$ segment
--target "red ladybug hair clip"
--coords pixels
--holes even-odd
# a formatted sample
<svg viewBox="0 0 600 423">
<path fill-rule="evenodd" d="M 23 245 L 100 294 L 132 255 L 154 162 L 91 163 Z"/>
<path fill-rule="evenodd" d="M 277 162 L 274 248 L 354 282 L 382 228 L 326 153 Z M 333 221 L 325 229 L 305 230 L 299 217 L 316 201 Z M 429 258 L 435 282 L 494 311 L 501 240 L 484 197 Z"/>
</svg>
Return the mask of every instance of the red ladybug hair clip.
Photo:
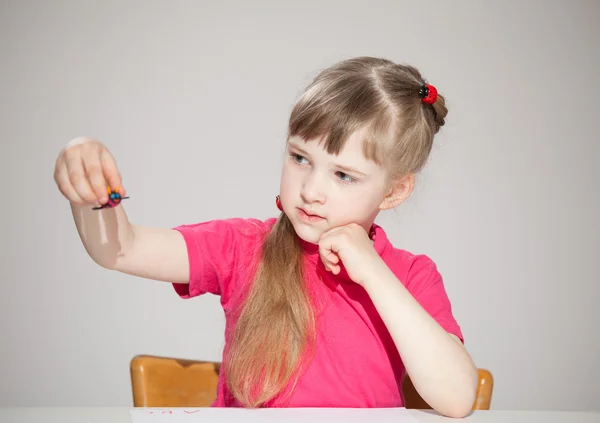
<svg viewBox="0 0 600 423">
<path fill-rule="evenodd" d="M 437 89 L 433 86 L 429 84 L 425 84 L 420 88 L 419 93 L 419 95 L 422 100 L 423 103 L 432 105 L 433 104 L 437 101 L 438 95 Z"/>
<path fill-rule="evenodd" d="M 93 210 L 99 210 L 105 208 L 112 208 L 118 206 L 123 199 L 127 199 L 130 197 L 121 197 L 121 193 L 120 195 L 119 190 L 117 187 L 115 190 L 111 190 L 111 188 L 107 186 L 107 191 L 109 195 L 108 202 L 105 204 L 98 207 L 94 207 Z"/>
</svg>

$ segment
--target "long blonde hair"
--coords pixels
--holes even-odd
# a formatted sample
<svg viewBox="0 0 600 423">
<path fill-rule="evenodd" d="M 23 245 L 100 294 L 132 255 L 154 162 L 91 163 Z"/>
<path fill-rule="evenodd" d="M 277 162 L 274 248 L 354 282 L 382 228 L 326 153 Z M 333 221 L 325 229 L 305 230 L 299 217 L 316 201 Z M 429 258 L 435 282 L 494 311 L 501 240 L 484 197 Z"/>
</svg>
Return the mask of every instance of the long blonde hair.
<svg viewBox="0 0 600 423">
<path fill-rule="evenodd" d="M 379 58 L 359 57 L 340 62 L 320 72 L 304 92 L 292 110 L 289 122 L 288 137 L 297 136 L 310 140 L 323 137 L 326 150 L 332 154 L 338 154 L 343 148 L 348 137 L 357 130 L 367 128 L 363 152 L 366 157 L 388 168 L 395 178 L 418 171 L 424 166 L 431 151 L 434 136 L 444 124 L 447 111 L 444 99 L 440 94 L 433 105 L 423 104 L 419 92 L 425 82 L 416 68 Z M 255 277 L 240 311 L 223 363 L 228 387 L 236 399 L 248 407 L 260 407 L 283 392 L 291 394 L 304 365 L 309 362 L 314 350 L 316 327 L 314 306 L 304 281 L 303 256 L 301 244 L 289 219 L 283 212 L 264 240 Z"/>
</svg>

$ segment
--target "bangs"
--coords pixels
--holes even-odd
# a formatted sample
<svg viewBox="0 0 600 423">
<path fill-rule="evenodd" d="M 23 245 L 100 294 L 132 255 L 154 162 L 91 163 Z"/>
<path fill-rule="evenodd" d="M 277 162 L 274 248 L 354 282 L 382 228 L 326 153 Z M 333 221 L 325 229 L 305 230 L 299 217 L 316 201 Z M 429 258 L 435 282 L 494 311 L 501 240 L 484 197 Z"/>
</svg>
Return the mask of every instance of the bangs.
<svg viewBox="0 0 600 423">
<path fill-rule="evenodd" d="M 307 90 L 292 110 L 289 123 L 288 137 L 298 136 L 306 141 L 318 139 L 323 143 L 326 151 L 330 154 L 338 155 L 345 145 L 349 137 L 359 130 L 363 132 L 363 153 L 365 157 L 379 165 L 384 165 L 390 138 L 390 131 L 394 117 L 393 111 L 389 104 L 382 96 L 376 82 L 368 78 L 354 78 L 350 76 L 334 82 L 315 81 Z"/>
</svg>

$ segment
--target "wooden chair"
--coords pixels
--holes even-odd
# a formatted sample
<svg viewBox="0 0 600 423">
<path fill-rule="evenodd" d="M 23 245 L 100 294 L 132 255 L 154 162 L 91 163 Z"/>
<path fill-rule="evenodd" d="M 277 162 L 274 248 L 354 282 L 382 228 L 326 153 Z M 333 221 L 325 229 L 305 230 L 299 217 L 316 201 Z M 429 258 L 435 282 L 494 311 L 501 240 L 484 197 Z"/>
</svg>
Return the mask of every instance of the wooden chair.
<svg viewBox="0 0 600 423">
<path fill-rule="evenodd" d="M 131 360 L 130 367 L 134 407 L 209 407 L 216 398 L 216 390 L 220 366 L 220 362 L 213 362 L 144 355 L 138 355 Z M 490 372 L 479 368 L 479 384 L 473 410 L 489 410 L 493 388 L 493 378 Z M 432 409 L 419 395 L 408 377 L 403 382 L 403 391 L 406 408 L 427 409 Z"/>
<path fill-rule="evenodd" d="M 130 368 L 134 407 L 209 407 L 216 398 L 216 391 L 218 376 L 220 369 L 220 363 L 144 355 L 138 355 L 131 360 Z"/>
<path fill-rule="evenodd" d="M 479 381 L 476 393 L 476 398 L 472 410 L 489 410 L 490 408 L 493 386 L 493 376 L 487 369 L 478 369 Z M 403 391 L 406 408 L 415 409 L 432 409 L 421 397 L 416 390 L 409 377 L 406 376 L 403 383 Z"/>
</svg>

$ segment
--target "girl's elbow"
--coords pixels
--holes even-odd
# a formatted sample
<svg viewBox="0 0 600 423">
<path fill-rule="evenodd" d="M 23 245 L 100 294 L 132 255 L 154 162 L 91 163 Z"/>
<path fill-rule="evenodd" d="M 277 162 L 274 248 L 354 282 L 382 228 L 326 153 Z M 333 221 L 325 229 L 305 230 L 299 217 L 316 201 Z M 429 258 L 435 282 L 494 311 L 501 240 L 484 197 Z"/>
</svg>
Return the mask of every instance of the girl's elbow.
<svg viewBox="0 0 600 423">
<path fill-rule="evenodd" d="M 458 404 L 454 404 L 445 412 L 444 412 L 439 413 L 445 416 L 445 417 L 454 418 L 463 418 L 467 416 L 472 410 L 472 406 L 466 406 Z"/>
<path fill-rule="evenodd" d="M 444 410 L 438 410 L 439 412 L 447 417 L 456 418 L 463 418 L 470 414 L 475 403 L 478 384 L 478 379 L 477 375 L 473 378 L 469 378 L 469 380 L 462 389 L 454 391 L 455 395 L 450 395 L 451 401 L 446 406 Z"/>
<path fill-rule="evenodd" d="M 441 414 L 447 417 L 454 418 L 463 418 L 469 415 L 472 411 L 475 400 L 475 395 L 467 394 L 462 398 L 453 400 L 451 403 L 446 406 L 444 410 L 437 410 Z"/>
</svg>

